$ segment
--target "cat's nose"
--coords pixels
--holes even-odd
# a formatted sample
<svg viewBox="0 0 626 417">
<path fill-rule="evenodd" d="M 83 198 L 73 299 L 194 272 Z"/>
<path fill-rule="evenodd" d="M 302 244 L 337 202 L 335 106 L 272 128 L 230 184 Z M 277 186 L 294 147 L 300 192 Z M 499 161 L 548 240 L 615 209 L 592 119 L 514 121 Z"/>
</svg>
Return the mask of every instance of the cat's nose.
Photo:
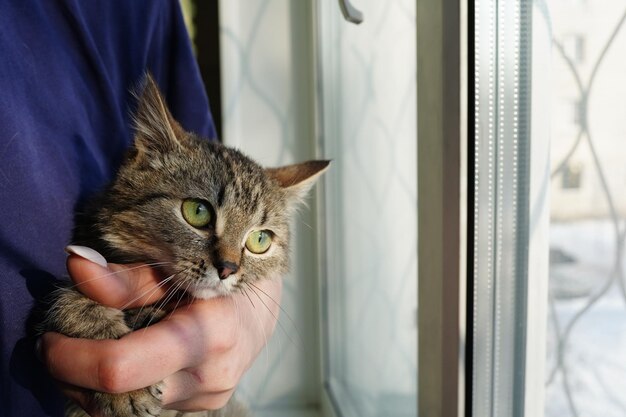
<svg viewBox="0 0 626 417">
<path fill-rule="evenodd" d="M 227 261 L 217 261 L 214 265 L 217 270 L 220 279 L 223 280 L 227 278 L 238 271 L 238 266 L 234 263 Z"/>
</svg>

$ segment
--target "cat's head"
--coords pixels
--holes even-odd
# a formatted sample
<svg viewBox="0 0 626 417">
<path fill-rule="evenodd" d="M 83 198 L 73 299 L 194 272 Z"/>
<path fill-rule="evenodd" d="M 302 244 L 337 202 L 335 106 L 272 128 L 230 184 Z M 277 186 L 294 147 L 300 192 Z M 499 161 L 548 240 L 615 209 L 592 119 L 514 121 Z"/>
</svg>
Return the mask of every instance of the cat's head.
<svg viewBox="0 0 626 417">
<path fill-rule="evenodd" d="M 231 293 L 248 282 L 284 274 L 288 268 L 290 216 L 317 179 L 328 167 L 330 161 L 311 161 L 286 167 L 265 169 L 238 151 L 204 139 L 186 131 L 173 119 L 155 82 L 148 75 L 142 91 L 138 96 L 138 107 L 135 117 L 136 133 L 132 149 L 98 210 L 98 231 L 114 257 L 131 261 L 163 262 L 162 270 L 173 277 L 171 283 L 199 299 Z"/>
</svg>

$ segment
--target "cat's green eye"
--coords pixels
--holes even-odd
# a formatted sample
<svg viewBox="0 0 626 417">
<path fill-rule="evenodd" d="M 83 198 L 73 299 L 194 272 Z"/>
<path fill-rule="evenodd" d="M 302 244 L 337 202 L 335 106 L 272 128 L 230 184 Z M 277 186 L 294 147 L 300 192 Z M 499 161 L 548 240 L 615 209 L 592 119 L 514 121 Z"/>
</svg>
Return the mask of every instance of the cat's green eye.
<svg viewBox="0 0 626 417">
<path fill-rule="evenodd" d="M 260 254 L 264 253 L 268 250 L 271 245 L 272 241 L 272 236 L 271 232 L 264 230 L 259 231 L 254 231 L 250 233 L 246 241 L 245 247 L 251 252 L 256 254 Z"/>
<path fill-rule="evenodd" d="M 183 201 L 181 210 L 184 219 L 193 227 L 200 228 L 207 226 L 212 221 L 212 212 L 209 203 L 199 199 L 187 199 Z"/>
</svg>

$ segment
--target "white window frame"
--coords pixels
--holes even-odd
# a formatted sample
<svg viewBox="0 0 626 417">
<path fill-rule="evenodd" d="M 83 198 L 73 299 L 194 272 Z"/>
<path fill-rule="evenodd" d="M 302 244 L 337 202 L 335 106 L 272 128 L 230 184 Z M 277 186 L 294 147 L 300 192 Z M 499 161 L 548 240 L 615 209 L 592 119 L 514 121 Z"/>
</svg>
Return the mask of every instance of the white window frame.
<svg viewBox="0 0 626 417">
<path fill-rule="evenodd" d="M 467 225 L 467 103 L 468 81 L 467 73 L 468 19 L 467 3 L 463 0 L 417 1 L 418 111 L 418 289 L 418 416 L 465 416 L 465 336 Z"/>
</svg>

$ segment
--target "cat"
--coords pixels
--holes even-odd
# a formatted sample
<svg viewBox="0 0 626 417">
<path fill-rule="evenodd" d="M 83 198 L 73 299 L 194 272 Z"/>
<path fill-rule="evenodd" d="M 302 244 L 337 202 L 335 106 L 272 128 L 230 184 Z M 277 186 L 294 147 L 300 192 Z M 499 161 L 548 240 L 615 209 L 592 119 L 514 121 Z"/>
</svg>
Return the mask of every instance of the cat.
<svg viewBox="0 0 626 417">
<path fill-rule="evenodd" d="M 155 81 L 148 73 L 137 97 L 138 105 L 134 116 L 135 132 L 134 141 L 113 182 L 77 216 L 73 244 L 92 247 L 113 263 L 160 263 L 159 270 L 167 277 L 172 276 L 172 285 L 184 288 L 188 296 L 204 299 L 228 295 L 241 290 L 248 283 L 285 274 L 288 268 L 290 217 L 317 179 L 328 168 L 330 161 L 310 161 L 278 168 L 263 168 L 240 152 L 185 131 L 170 113 Z M 169 313 L 165 308 L 148 307 L 127 312 L 100 305 L 69 286 L 56 291 L 45 316 L 41 331 L 54 331 L 73 337 L 96 339 L 117 339 L 136 329 L 157 321 Z M 93 393 L 92 401 L 110 417 L 149 417 L 171 415 L 181 416 L 242 417 L 248 412 L 233 400 L 224 409 L 199 413 L 181 413 L 163 410 L 161 402 L 162 383 L 124 394 Z M 66 416 L 76 417 L 87 415 L 73 403 L 66 411 Z"/>
</svg>

